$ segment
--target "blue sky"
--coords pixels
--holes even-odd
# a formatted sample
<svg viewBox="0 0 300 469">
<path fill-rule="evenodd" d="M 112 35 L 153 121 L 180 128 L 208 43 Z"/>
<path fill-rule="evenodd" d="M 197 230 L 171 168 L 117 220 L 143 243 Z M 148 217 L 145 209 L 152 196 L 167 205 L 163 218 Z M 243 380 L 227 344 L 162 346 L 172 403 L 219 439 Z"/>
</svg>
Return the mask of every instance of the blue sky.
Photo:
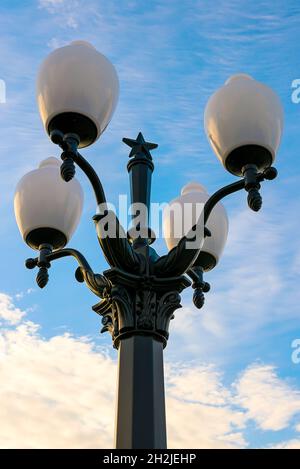
<svg viewBox="0 0 300 469">
<path fill-rule="evenodd" d="M 0 381 L 7 380 L 0 401 L 5 404 L 1 414 L 0 447 L 10 447 L 103 446 L 111 444 L 115 377 L 107 370 L 115 370 L 116 353 L 111 347 L 109 336 L 99 336 L 100 321 L 90 307 L 98 301 L 84 286 L 74 281 L 75 263 L 69 259 L 53 262 L 48 287 L 41 292 L 35 285 L 33 272 L 23 268 L 24 260 L 33 254 L 22 242 L 13 215 L 13 191 L 21 176 L 49 156 L 59 156 L 58 149 L 49 142 L 39 117 L 35 100 L 35 82 L 39 64 L 50 51 L 78 38 L 89 41 L 115 64 L 120 80 L 120 100 L 110 125 L 97 143 L 83 152 L 98 171 L 110 201 L 116 203 L 119 194 L 128 194 L 129 187 L 126 169 L 128 150 L 121 141 L 124 136 L 134 138 L 140 130 L 148 140 L 160 144 L 153 154 L 155 165 L 152 192 L 153 201 L 166 202 L 177 196 L 182 186 L 191 180 L 203 183 L 210 193 L 235 179 L 225 172 L 207 142 L 203 127 L 203 111 L 208 98 L 232 74 L 244 72 L 272 87 L 282 99 L 285 116 L 285 129 L 276 162 L 279 175 L 275 181 L 265 183 L 262 190 L 264 204 L 260 213 L 249 212 L 243 192 L 233 195 L 225 201 L 229 217 L 229 236 L 221 263 L 206 278 L 212 285 L 204 310 L 198 311 L 192 305 L 192 291 L 183 292 L 183 309 L 177 311 L 166 353 L 169 434 L 172 447 L 266 447 L 278 445 L 300 447 L 300 366 L 291 361 L 291 341 L 300 337 L 299 314 L 300 294 L 298 284 L 300 265 L 299 219 L 298 132 L 300 106 L 291 102 L 292 81 L 300 77 L 299 39 L 300 7 L 297 1 L 252 2 L 248 0 L 206 1 L 149 1 L 38 0 L 29 2 L 2 1 L 0 8 L 0 78 L 6 81 L 7 102 L 0 105 L 1 150 L 0 167 L 0 227 L 2 271 L 0 286 L 0 310 L 1 328 Z M 82 175 L 77 174 L 85 193 L 85 205 L 81 222 L 70 244 L 84 253 L 95 270 L 100 272 L 107 267 L 99 248 L 91 218 L 95 212 L 94 201 L 89 187 Z M 54 425 L 43 426 L 41 414 L 74 425 L 74 432 L 64 436 Z M 61 395 L 75 387 L 82 396 L 87 396 L 90 408 L 77 397 L 73 407 Z M 156 247 L 161 254 L 166 248 L 160 239 Z M 43 390 L 36 391 L 36 383 L 41 383 Z"/>
</svg>

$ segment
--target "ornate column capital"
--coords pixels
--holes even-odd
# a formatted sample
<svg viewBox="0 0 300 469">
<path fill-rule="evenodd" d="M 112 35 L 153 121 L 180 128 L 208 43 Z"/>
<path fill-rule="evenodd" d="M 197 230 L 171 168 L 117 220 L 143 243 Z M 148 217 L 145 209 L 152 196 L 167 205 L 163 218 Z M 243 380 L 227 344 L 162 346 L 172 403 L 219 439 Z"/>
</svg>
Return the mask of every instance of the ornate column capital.
<svg viewBox="0 0 300 469">
<path fill-rule="evenodd" d="M 191 283 L 185 276 L 165 278 L 159 278 L 155 276 L 139 276 L 127 273 L 117 268 L 113 268 L 104 272 L 104 276 L 108 279 L 110 286 L 104 290 L 102 301 L 93 306 L 93 310 L 98 314 L 102 316 L 102 321 L 103 327 L 101 332 L 110 331 L 115 348 L 118 348 L 121 339 L 133 335 L 151 335 L 162 342 L 166 346 L 169 335 L 169 324 L 175 310 L 181 307 L 180 301 L 181 301 L 180 293 L 184 288 L 189 287 Z"/>
</svg>

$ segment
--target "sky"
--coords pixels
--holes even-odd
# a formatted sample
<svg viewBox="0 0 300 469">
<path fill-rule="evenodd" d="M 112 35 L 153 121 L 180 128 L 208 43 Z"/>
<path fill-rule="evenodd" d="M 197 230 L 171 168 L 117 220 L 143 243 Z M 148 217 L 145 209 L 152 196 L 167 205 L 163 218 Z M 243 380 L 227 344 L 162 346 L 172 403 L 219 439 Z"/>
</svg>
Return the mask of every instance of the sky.
<svg viewBox="0 0 300 469">
<path fill-rule="evenodd" d="M 263 209 L 257 214 L 247 208 L 246 193 L 233 194 L 224 201 L 229 219 L 228 240 L 220 264 L 205 277 L 211 285 L 204 308 L 197 311 L 193 305 L 191 288 L 182 294 L 183 308 L 176 312 L 170 328 L 170 338 L 165 355 L 168 438 L 170 448 L 300 448 L 300 367 L 292 343 L 300 339 L 300 292 L 299 288 L 300 252 L 298 123 L 300 119 L 300 105 L 292 100 L 292 82 L 300 78 L 300 6 L 298 1 L 200 0 L 171 1 L 73 0 L 2 1 L 0 7 L 0 78 L 6 84 L 6 103 L 0 103 L 1 144 L 0 149 L 0 238 L 1 260 L 0 289 L 0 448 L 112 448 L 113 440 L 117 362 L 117 351 L 112 348 L 110 335 L 99 335 L 101 324 L 99 318 L 90 308 L 98 299 L 74 279 L 75 263 L 71 258 L 53 262 L 47 287 L 40 291 L 35 283 L 35 273 L 24 268 L 24 260 L 34 254 L 21 239 L 13 214 L 14 189 L 22 175 L 38 166 L 40 161 L 51 156 L 59 157 L 59 150 L 48 139 L 39 116 L 35 98 L 35 84 L 39 65 L 52 50 L 78 39 L 89 41 L 115 65 L 120 81 L 119 103 L 110 124 L 97 143 L 81 152 L 97 170 L 109 200 L 116 205 L 119 194 L 129 194 L 129 182 L 126 168 L 129 148 L 122 143 L 122 137 L 134 138 L 141 130 L 146 140 L 160 144 L 153 154 L 155 166 L 152 182 L 152 201 L 166 203 L 179 195 L 181 187 L 191 181 L 202 183 L 210 193 L 235 180 L 220 164 L 209 145 L 203 127 L 203 113 L 208 98 L 231 74 L 246 73 L 274 89 L 282 101 L 285 118 L 283 137 L 275 163 L 279 173 L 278 179 L 262 184 Z M 80 225 L 69 244 L 84 254 L 97 273 L 108 268 L 98 245 L 92 220 L 96 207 L 90 188 L 82 174 L 77 174 L 86 196 Z M 168 249 L 160 238 L 155 245 L 160 255 Z"/>
</svg>

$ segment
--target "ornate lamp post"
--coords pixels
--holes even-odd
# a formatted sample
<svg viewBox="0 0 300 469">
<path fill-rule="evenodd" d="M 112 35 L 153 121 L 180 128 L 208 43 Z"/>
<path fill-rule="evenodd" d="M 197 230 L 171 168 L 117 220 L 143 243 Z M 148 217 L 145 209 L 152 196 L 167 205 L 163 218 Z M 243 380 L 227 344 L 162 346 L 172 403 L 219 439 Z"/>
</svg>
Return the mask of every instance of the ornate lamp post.
<svg viewBox="0 0 300 469">
<path fill-rule="evenodd" d="M 38 257 L 26 260 L 26 267 L 30 269 L 38 267 L 37 282 L 42 289 L 48 282 L 48 269 L 54 260 L 72 255 L 79 264 L 75 274 L 76 279 L 86 285 L 100 300 L 92 309 L 102 317 L 102 332 L 108 331 L 119 354 L 119 372 L 116 429 L 116 448 L 166 448 L 166 434 L 163 361 L 163 351 L 169 336 L 169 324 L 175 310 L 180 307 L 180 292 L 191 285 L 194 290 L 193 300 L 196 307 L 201 308 L 209 286 L 203 279 L 203 272 L 213 269 L 220 258 L 227 236 L 228 224 L 225 208 L 219 203 L 225 196 L 243 189 L 247 190 L 249 207 L 257 212 L 261 206 L 260 184 L 263 180 L 276 178 L 277 171 L 271 166 L 280 142 L 283 121 L 282 110 L 279 100 L 272 90 L 245 75 L 234 76 L 210 98 L 205 111 L 205 128 L 213 149 L 227 170 L 239 177 L 238 181 L 220 189 L 210 198 L 202 186 L 194 183 L 185 186 L 181 196 L 170 204 L 171 209 L 177 203 L 185 212 L 187 204 L 204 206 L 202 217 L 191 215 L 189 226 L 182 235 L 175 237 L 173 228 L 178 222 L 172 223 L 170 209 L 164 215 L 164 233 L 169 250 L 168 254 L 160 257 L 152 246 L 155 237 L 149 226 L 149 218 L 151 178 L 154 167 L 150 151 L 158 146 L 145 141 L 140 132 L 136 140 L 126 138 L 122 139 L 131 149 L 127 167 L 130 178 L 132 203 L 142 205 L 146 209 L 137 222 L 134 217 L 132 228 L 126 234 L 114 212 L 108 209 L 103 188 L 95 171 L 77 149 L 93 144 L 105 129 L 113 113 L 118 98 L 118 81 L 116 73 L 109 61 L 88 43 L 77 41 L 51 53 L 43 63 L 39 73 L 37 97 L 42 120 L 52 142 L 61 147 L 62 164 L 54 157 L 42 162 L 39 168 L 25 175 L 18 184 L 15 197 L 15 214 L 22 237 L 29 246 L 39 252 Z M 94 273 L 84 256 L 74 249 L 65 247 L 79 221 L 83 200 L 82 189 L 74 176 L 76 164 L 85 173 L 93 188 L 97 205 L 97 214 L 93 217 L 99 242 L 110 268 L 102 274 Z M 107 231 L 107 225 L 114 227 L 114 235 Z"/>
</svg>

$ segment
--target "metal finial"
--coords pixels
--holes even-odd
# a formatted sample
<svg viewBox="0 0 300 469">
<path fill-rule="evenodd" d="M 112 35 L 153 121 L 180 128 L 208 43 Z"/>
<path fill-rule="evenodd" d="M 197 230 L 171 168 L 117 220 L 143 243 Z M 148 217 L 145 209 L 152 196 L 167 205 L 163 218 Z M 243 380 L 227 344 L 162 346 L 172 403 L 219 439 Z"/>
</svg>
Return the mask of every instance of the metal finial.
<svg viewBox="0 0 300 469">
<path fill-rule="evenodd" d="M 129 155 L 130 158 L 136 155 L 141 153 L 147 157 L 148 159 L 152 160 L 152 157 L 149 151 L 155 149 L 159 146 L 158 145 L 154 143 L 146 142 L 141 132 L 140 131 L 136 139 L 123 138 L 122 141 L 127 145 L 132 148 L 132 149 Z"/>
</svg>

